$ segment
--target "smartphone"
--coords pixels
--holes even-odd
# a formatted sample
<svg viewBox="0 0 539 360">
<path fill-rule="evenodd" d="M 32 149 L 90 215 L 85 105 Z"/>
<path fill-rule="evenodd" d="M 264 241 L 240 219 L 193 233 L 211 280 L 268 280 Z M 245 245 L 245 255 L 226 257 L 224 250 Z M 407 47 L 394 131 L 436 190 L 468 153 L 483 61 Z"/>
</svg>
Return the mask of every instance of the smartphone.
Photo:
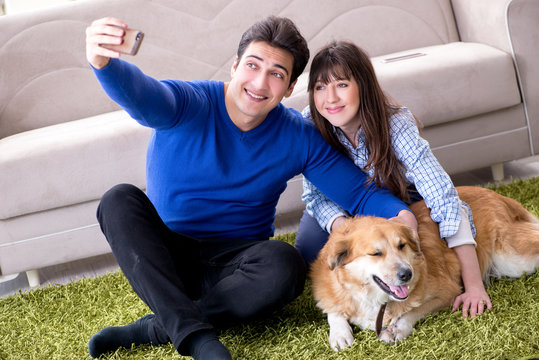
<svg viewBox="0 0 539 360">
<path fill-rule="evenodd" d="M 122 44 L 116 45 L 107 44 L 102 46 L 110 50 L 117 51 L 124 54 L 131 55 L 136 55 L 139 49 L 141 44 L 144 37 L 144 33 L 142 31 L 134 29 L 125 29 L 125 33 Z"/>
</svg>

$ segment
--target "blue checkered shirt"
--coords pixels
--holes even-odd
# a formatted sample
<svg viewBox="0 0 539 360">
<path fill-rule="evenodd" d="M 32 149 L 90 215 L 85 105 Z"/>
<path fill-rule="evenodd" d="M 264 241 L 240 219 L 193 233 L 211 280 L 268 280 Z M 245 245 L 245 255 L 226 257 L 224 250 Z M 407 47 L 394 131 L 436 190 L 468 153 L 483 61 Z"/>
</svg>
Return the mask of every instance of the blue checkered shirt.
<svg viewBox="0 0 539 360">
<path fill-rule="evenodd" d="M 468 208 L 469 218 L 474 238 L 475 230 L 473 223 L 471 209 L 459 199 L 457 192 L 450 178 L 433 154 L 427 141 L 421 137 L 413 115 L 407 108 L 403 108 L 390 118 L 390 132 L 392 145 L 396 155 L 405 168 L 405 178 L 411 184 L 415 185 L 416 189 L 426 202 L 427 207 L 431 209 L 431 217 L 439 226 L 440 236 L 444 239 L 453 235 L 457 232 L 461 221 L 461 203 Z M 329 228 L 335 219 L 340 216 L 351 216 L 346 211 L 326 197 L 308 180 L 304 178 L 302 199 L 305 203 L 307 212 L 316 219 L 322 228 L 329 232 Z M 368 159 L 365 143 L 365 136 L 361 128 L 358 134 L 359 146 L 355 149 L 340 129 L 334 128 L 335 133 L 339 139 L 351 153 L 355 164 L 363 170 Z M 308 107 L 303 110 L 303 117 L 310 118 L 310 112 Z M 375 172 L 371 169 L 367 173 L 371 178 Z"/>
</svg>

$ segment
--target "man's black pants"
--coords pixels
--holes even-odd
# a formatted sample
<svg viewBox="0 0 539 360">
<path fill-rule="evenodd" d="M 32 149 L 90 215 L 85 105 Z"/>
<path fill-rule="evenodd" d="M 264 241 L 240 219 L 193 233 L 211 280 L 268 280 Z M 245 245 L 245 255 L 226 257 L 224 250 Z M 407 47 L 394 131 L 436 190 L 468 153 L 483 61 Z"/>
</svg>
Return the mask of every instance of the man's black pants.
<svg viewBox="0 0 539 360">
<path fill-rule="evenodd" d="M 143 191 L 134 186 L 123 184 L 114 187 L 103 196 L 97 212 L 98 220 L 116 259 L 135 292 L 146 303 L 156 316 L 150 327 L 149 334 L 153 343 L 166 343 L 171 341 L 181 354 L 187 354 L 182 345 L 183 340 L 195 331 L 220 327 L 266 315 L 290 302 L 303 291 L 306 274 L 304 261 L 294 247 L 282 241 L 227 239 L 211 241 L 203 241 L 171 231 L 163 222 L 152 204 Z"/>
</svg>

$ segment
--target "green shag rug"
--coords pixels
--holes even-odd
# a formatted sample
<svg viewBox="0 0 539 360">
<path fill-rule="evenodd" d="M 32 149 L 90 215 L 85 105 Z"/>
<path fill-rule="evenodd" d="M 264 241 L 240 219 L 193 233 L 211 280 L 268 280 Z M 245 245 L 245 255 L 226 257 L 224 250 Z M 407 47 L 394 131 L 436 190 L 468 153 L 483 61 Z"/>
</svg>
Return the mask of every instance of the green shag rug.
<svg viewBox="0 0 539 360">
<path fill-rule="evenodd" d="M 300 297 L 268 319 L 232 328 L 219 334 L 221 340 L 230 350 L 234 359 L 259 360 L 322 359 L 530 359 L 539 356 L 539 272 L 531 276 L 510 281 L 506 279 L 494 280 L 487 290 L 493 303 L 492 310 L 474 319 L 463 319 L 460 312 L 453 313 L 448 309 L 420 320 L 411 336 L 397 345 L 388 345 L 378 340 L 373 332 L 354 328 L 355 344 L 349 349 L 336 353 L 328 345 L 328 326 L 325 316 L 315 307 L 309 283 Z M 114 272 L 101 277 L 84 279 L 67 285 L 51 286 L 6 297 L 0 299 L 0 359 L 89 359 L 87 344 L 91 336 L 103 327 L 131 323 L 149 311 L 134 293 L 121 272 Z M 509 184 L 491 188 L 520 202 L 539 217 L 539 177 L 523 181 L 515 180 Z M 129 350 L 121 349 L 105 359 L 182 359 L 171 345 L 156 347 L 144 346 Z M 294 234 L 277 237 L 293 244 Z"/>
</svg>

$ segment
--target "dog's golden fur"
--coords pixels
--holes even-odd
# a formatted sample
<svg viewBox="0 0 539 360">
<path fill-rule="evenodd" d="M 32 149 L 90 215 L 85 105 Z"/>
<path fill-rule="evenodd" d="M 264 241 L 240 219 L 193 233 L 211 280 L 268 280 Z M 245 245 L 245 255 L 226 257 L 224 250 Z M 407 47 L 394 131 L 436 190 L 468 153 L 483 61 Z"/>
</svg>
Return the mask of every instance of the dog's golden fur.
<svg viewBox="0 0 539 360">
<path fill-rule="evenodd" d="M 381 218 L 369 217 L 355 217 L 332 233 L 327 243 L 312 266 L 311 275 L 314 296 L 318 306 L 327 314 L 330 327 L 330 345 L 336 350 L 352 345 L 353 337 L 349 323 L 360 326 L 364 329 L 374 329 L 376 317 L 381 305 L 388 303 L 383 323 L 387 326 L 379 337 L 386 342 L 394 342 L 405 338 L 411 333 L 416 322 L 427 314 L 436 312 L 451 305 L 455 297 L 462 292 L 460 265 L 456 255 L 439 236 L 438 226 L 430 219 L 430 212 L 423 201 L 410 206 L 418 221 L 418 239 L 413 231 L 407 226 Z M 481 271 L 485 280 L 492 276 L 505 276 L 518 277 L 525 273 L 533 273 L 539 265 L 539 221 L 517 202 L 487 189 L 476 187 L 458 187 L 459 197 L 471 207 L 476 231 L 477 253 Z"/>
</svg>

